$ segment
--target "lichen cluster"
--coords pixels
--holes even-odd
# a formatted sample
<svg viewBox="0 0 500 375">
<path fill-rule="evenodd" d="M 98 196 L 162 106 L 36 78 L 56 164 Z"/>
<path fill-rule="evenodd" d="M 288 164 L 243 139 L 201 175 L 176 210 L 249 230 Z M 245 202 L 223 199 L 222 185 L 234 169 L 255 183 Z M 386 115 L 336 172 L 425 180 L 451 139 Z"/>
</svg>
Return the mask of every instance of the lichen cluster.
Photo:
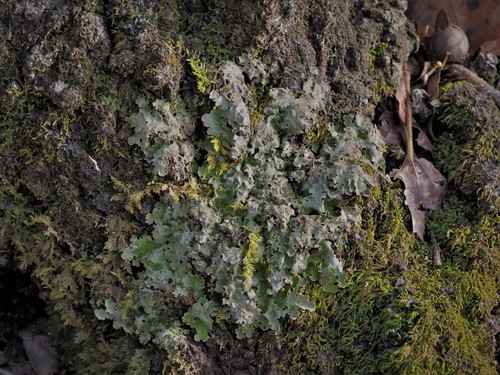
<svg viewBox="0 0 500 375">
<path fill-rule="evenodd" d="M 178 314 L 159 297 L 167 293 L 187 302 L 181 320 L 196 331 L 195 340 L 207 340 L 215 316 L 224 316 L 231 323 L 236 323 L 238 337 L 250 336 L 256 328 L 280 330 L 280 317 L 296 318 L 301 310 L 314 310 L 315 306 L 302 290 L 309 282 L 319 282 L 326 291 L 333 291 L 345 278 L 341 261 L 335 255 L 336 247 L 341 245 L 347 229 L 359 220 L 345 200 L 347 196 L 364 194 L 373 185 L 383 163 L 383 141 L 369 121 L 358 116 L 346 116 L 340 126 L 327 125 L 328 135 L 324 144 L 310 143 L 308 136 L 316 127 L 325 126 L 319 119 L 324 115 L 325 87 L 309 79 L 299 93 L 283 88 L 268 89 L 265 66 L 244 56 L 239 64 L 229 61 L 221 65 L 222 85 L 210 93 L 215 107 L 201 118 L 208 137 L 199 141 L 201 148 L 195 156 L 195 147 L 187 140 L 194 128 L 190 118 L 171 110 L 170 104 L 160 100 L 155 101 L 152 108 L 142 98 L 138 102 L 141 112 L 129 118 L 136 131 L 128 142 L 140 146 L 158 176 L 177 175 L 179 184 L 166 184 L 147 220 L 153 227 L 151 234 L 133 239 L 123 258 L 139 269 L 132 302 L 123 314 L 124 301 L 106 299 L 105 308 L 96 311 L 97 317 L 113 319 L 116 326 L 139 334 L 143 340 L 153 339 L 166 347 L 171 347 L 172 331 L 180 328 L 180 322 L 168 316 Z"/>
<path fill-rule="evenodd" d="M 383 140 L 370 122 L 378 102 L 396 88 L 409 45 L 401 2 L 319 1 L 169 1 L 100 0 L 23 2 L 7 0 L 0 4 L 0 73 L 0 267 L 25 272 L 37 286 L 51 324 L 53 343 L 66 372 L 97 374 L 306 373 L 495 374 L 495 339 L 498 323 L 499 218 L 498 213 L 498 111 L 481 94 L 462 84 L 447 86 L 437 112 L 440 122 L 434 163 L 447 174 L 450 189 L 445 203 L 429 222 L 425 243 L 414 238 L 400 185 L 383 178 Z M 3 341 L 22 327 L 20 319 L 2 308 Z M 443 267 L 433 267 L 433 236 L 440 249 Z"/>
</svg>

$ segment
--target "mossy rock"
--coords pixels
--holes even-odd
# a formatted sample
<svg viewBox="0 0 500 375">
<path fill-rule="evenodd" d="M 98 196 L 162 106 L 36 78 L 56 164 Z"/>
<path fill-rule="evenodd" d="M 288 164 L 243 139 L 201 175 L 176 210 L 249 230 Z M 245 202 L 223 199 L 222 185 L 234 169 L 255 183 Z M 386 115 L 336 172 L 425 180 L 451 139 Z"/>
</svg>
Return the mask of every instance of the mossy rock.
<svg viewBox="0 0 500 375">
<path fill-rule="evenodd" d="M 500 216 L 481 213 L 472 203 L 460 201 L 450 192 L 446 205 L 435 214 L 428 227 L 434 233 L 443 258 L 442 268 L 433 264 L 433 246 L 418 241 L 406 226 L 409 220 L 402 195 L 394 192 L 390 186 L 384 184 L 373 189 L 371 196 L 364 201 L 363 218 L 343 256 L 349 266 L 349 275 L 343 288 L 331 294 L 325 294 L 317 288 L 310 290 L 317 308 L 315 312 L 306 312 L 287 326 L 284 334 L 266 338 L 259 353 L 263 370 L 273 368 L 276 373 L 365 374 L 395 373 L 406 374 L 494 374 L 497 370 L 495 336 L 498 332 L 498 316 L 496 312 L 500 300 L 497 270 L 500 265 L 499 240 Z"/>
<path fill-rule="evenodd" d="M 438 139 L 436 143 L 438 154 L 438 168 L 447 173 L 448 180 L 461 192 L 467 195 L 477 197 L 480 208 L 488 212 L 500 212 L 500 112 L 491 98 L 484 94 L 477 91 L 471 84 L 463 82 L 449 84 L 442 89 L 443 93 L 440 99 L 442 103 L 439 108 L 438 117 L 442 124 L 444 132 Z"/>
<path fill-rule="evenodd" d="M 474 127 L 474 138 L 456 138 L 438 147 L 458 191 L 429 224 L 442 248 L 443 269 L 432 268 L 432 247 L 417 240 L 408 228 L 410 221 L 399 186 L 383 182 L 380 139 L 370 120 L 381 97 L 393 93 L 401 77 L 402 62 L 408 57 L 410 28 L 399 2 L 319 1 L 174 1 L 45 1 L 34 4 L 9 1 L 0 4 L 0 31 L 7 36 L 0 40 L 0 240 L 0 263 L 29 272 L 38 286 L 57 335 L 53 339 L 68 372 L 120 374 L 171 373 L 349 373 L 487 373 L 494 368 L 493 310 L 498 303 L 494 273 L 498 263 L 498 216 L 477 210 L 473 205 L 476 194 L 485 206 L 498 208 L 486 165 L 496 155 L 491 140 L 496 135 Z M 322 202 L 320 188 L 305 215 L 313 215 L 319 226 L 348 216 L 352 231 L 344 227 L 329 234 L 337 259 L 342 259 L 347 277 L 344 285 L 328 284 L 328 294 L 320 285 L 318 272 L 306 282 L 287 274 L 296 291 L 288 312 L 279 319 L 280 332 L 262 331 L 270 322 L 260 318 L 241 340 L 235 334 L 238 325 L 227 310 L 158 288 L 153 292 L 138 281 L 145 266 L 133 265 L 122 257 L 133 237 L 142 238 L 154 229 L 161 234 L 167 227 L 145 218 L 156 207 L 169 209 L 174 205 L 164 197 L 192 202 L 190 216 L 201 221 L 201 211 L 222 182 L 228 192 L 217 191 L 218 216 L 244 222 L 244 205 L 234 200 L 244 190 L 230 191 L 254 169 L 259 176 L 272 168 L 258 167 L 244 148 L 240 156 L 241 139 L 254 137 L 256 128 L 262 144 L 275 142 L 282 155 L 276 158 L 270 145 L 257 163 L 278 163 L 281 175 L 293 175 L 302 164 L 308 167 L 297 179 L 310 175 L 323 182 L 326 175 L 345 170 L 347 161 L 360 172 L 353 179 L 345 172 L 334 199 Z M 186 136 L 163 138 L 150 134 L 158 148 L 171 141 L 189 144 L 180 174 L 174 168 L 158 176 L 139 148 L 127 143 L 135 131 L 127 121 L 140 95 L 149 103 L 166 103 L 189 119 L 189 132 L 179 123 Z M 245 257 L 236 260 L 246 278 L 269 272 L 269 265 L 259 260 L 263 229 L 270 217 L 261 216 L 253 230 L 238 221 L 238 236 L 231 237 L 231 227 L 209 223 L 214 232 L 226 230 L 220 243 L 233 242 L 244 249 Z M 296 105 L 283 105 L 296 129 L 275 123 L 277 130 L 265 133 L 265 112 L 282 97 Z M 221 129 L 228 139 L 212 137 L 220 128 L 205 126 L 201 115 L 218 113 L 228 118 L 239 113 L 247 124 L 234 123 Z M 224 81 L 222 63 L 228 59 L 245 71 L 237 82 L 244 100 L 231 93 L 235 80 Z M 470 165 L 484 172 L 461 178 L 469 172 L 466 155 L 458 147 L 462 145 L 484 158 Z M 257 83 L 258 66 L 239 62 L 242 54 L 265 63 L 269 78 Z M 167 351 L 153 334 L 168 326 L 168 340 L 176 344 L 177 351 Z M 197 185 L 191 182 L 195 168 L 207 165 L 207 178 Z M 204 339 L 208 325 L 213 327 L 206 343 L 195 342 L 197 328 Z M 203 293 L 216 295 L 214 282 L 208 278 Z M 453 115 L 445 107 L 455 97 L 443 98 L 443 119 Z M 321 149 L 343 150 L 341 158 L 327 152 L 318 158 Z M 297 182 L 288 193 L 297 197 L 304 193 Z M 474 113 L 478 123 L 494 112 Z M 325 92 L 327 99 L 317 109 L 314 104 Z M 294 257 L 285 257 L 287 270 L 293 268 Z M 286 212 L 291 201 L 282 200 L 279 209 Z M 458 158 L 447 160 L 447 146 Z M 261 212 L 265 206 L 258 203 L 253 212 Z M 316 256 L 316 268 L 326 263 Z M 131 332 L 131 315 L 138 330 Z M 271 190 L 262 184 L 262 191 L 271 196 Z M 188 283 L 188 287 L 200 288 L 201 283 Z M 239 104 L 252 108 L 246 114 Z"/>
</svg>

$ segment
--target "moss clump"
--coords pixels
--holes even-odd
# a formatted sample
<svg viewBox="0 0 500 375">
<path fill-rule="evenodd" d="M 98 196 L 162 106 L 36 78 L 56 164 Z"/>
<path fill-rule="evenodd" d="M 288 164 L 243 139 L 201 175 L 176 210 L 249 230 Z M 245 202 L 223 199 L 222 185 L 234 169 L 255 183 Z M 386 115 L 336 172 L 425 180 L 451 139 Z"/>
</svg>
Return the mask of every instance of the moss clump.
<svg viewBox="0 0 500 375">
<path fill-rule="evenodd" d="M 381 42 L 375 47 L 369 50 L 369 59 L 368 64 L 370 77 L 372 78 L 372 87 L 373 93 L 375 98 L 379 100 L 384 97 L 391 95 L 395 90 L 394 84 L 390 82 L 387 82 L 387 78 L 386 74 L 381 73 L 380 70 L 384 68 L 384 59 L 388 59 L 386 55 L 389 45 L 387 42 Z"/>
<path fill-rule="evenodd" d="M 2 158 L 0 165 L 5 173 L 13 168 L 20 168 L 25 165 L 30 165 L 41 160 L 54 161 L 57 157 L 57 143 L 66 136 L 71 119 L 69 113 L 56 113 L 55 110 L 43 116 L 33 109 L 40 107 L 44 108 L 51 107 L 41 95 L 33 91 L 31 87 L 27 85 L 23 87 L 11 85 L 0 98 L 0 154 Z"/>
<path fill-rule="evenodd" d="M 478 92 L 472 85 L 461 82 L 445 86 L 441 99 L 443 104 L 440 109 L 439 118 L 446 128 L 446 132 L 437 139 L 436 146 L 438 153 L 438 169 L 448 173 L 448 180 L 461 192 L 467 195 L 477 195 L 480 206 L 490 212 L 500 211 L 500 181 L 498 177 L 500 170 L 498 160 L 500 160 L 500 134 L 499 130 L 500 118 L 500 113 L 493 102 L 485 95 Z"/>
<path fill-rule="evenodd" d="M 471 205 L 457 200 L 444 206 L 429 223 L 442 247 L 444 262 L 442 269 L 432 265 L 432 250 L 430 246 L 415 239 L 405 226 L 409 219 L 405 210 L 403 199 L 384 184 L 381 188 L 373 188 L 371 197 L 364 202 L 363 219 L 349 247 L 344 253 L 345 264 L 350 265 L 348 277 L 344 287 L 331 294 L 324 294 L 315 286 L 306 292 L 317 306 L 316 311 L 303 313 L 298 319 L 289 323 L 284 332 L 267 350 L 282 348 L 281 373 L 297 372 L 363 374 L 396 373 L 413 374 L 495 374 L 495 349 L 494 332 L 488 323 L 491 312 L 499 302 L 497 272 L 500 260 L 498 250 L 499 217 L 480 214 Z M 264 364 L 267 358 L 265 352 L 262 356 Z"/>
<path fill-rule="evenodd" d="M 417 323 L 410 333 L 410 340 L 399 354 L 406 371 L 413 374 L 416 369 L 424 369 L 423 373 L 470 374 L 495 374 L 495 347 L 494 332 L 489 324 L 492 311 L 500 301 L 497 272 L 500 266 L 500 254 L 498 250 L 500 222 L 499 214 L 489 215 L 477 211 L 474 204 L 462 202 L 450 198 L 429 223 L 430 230 L 434 232 L 441 247 L 445 261 L 442 269 L 437 269 L 427 274 L 415 274 L 421 279 L 412 291 L 412 298 L 423 302 L 417 307 L 418 317 Z M 410 347 L 419 349 L 410 355 Z"/>
<path fill-rule="evenodd" d="M 308 291 L 316 306 L 316 311 L 303 313 L 297 320 L 290 322 L 276 342 L 276 347 L 283 347 L 284 356 L 280 373 L 294 372 L 298 373 L 313 372 L 323 374 L 337 373 L 360 374 L 378 373 L 383 370 L 396 370 L 397 366 L 390 361 L 393 351 L 403 344 L 412 322 L 406 311 L 399 306 L 398 297 L 403 292 L 404 284 L 398 277 L 404 269 L 408 268 L 408 254 L 412 254 L 417 245 L 415 238 L 404 226 L 408 218 L 405 212 L 402 198 L 393 194 L 387 185 L 383 188 L 373 188 L 369 197 L 364 204 L 366 208 L 362 214 L 363 219 L 357 228 L 355 238 L 344 251 L 345 264 L 349 267 L 349 275 L 344 286 L 332 293 L 326 294 L 316 286 L 311 287 Z"/>
</svg>

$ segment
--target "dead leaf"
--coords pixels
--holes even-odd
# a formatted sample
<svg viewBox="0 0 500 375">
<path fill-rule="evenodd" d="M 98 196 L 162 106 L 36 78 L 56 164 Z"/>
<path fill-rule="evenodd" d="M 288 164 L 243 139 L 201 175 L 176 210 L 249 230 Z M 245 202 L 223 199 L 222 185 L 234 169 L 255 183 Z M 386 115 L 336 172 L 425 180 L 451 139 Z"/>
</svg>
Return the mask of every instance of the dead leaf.
<svg viewBox="0 0 500 375">
<path fill-rule="evenodd" d="M 404 80 L 402 76 L 399 88 L 398 89 L 395 94 L 395 98 L 398 104 L 398 116 L 401 122 L 401 123 L 405 124 L 406 122 L 406 98 L 407 98 Z"/>
<path fill-rule="evenodd" d="M 437 99 L 437 98 L 439 94 L 439 88 L 441 77 L 441 71 L 439 68 L 435 73 L 430 76 L 427 82 L 427 91 L 429 94 L 433 99 Z"/>
<path fill-rule="evenodd" d="M 412 219 L 413 232 L 417 234 L 422 241 L 424 238 L 425 225 L 429 211 L 435 211 L 440 207 L 444 198 L 446 190 L 446 179 L 427 159 L 414 157 L 412 162 L 409 162 L 407 158 L 400 170 L 394 170 L 391 174 L 394 178 L 398 177 L 402 179 L 405 186 L 404 194 L 406 198 L 405 203 L 409 208 Z"/>
<path fill-rule="evenodd" d="M 428 151 L 433 152 L 435 149 L 430 140 L 424 131 L 420 130 L 419 134 L 417 138 L 417 144 L 424 149 Z"/>
<path fill-rule="evenodd" d="M 403 140 L 402 135 L 406 136 L 406 131 L 404 125 L 403 127 L 399 125 L 395 115 L 392 111 L 385 110 L 379 118 L 381 125 L 379 126 L 379 130 L 385 140 L 386 146 L 395 145 L 401 146 L 403 144 Z M 431 152 L 435 150 L 429 138 L 423 129 L 417 123 L 413 122 L 413 127 L 419 130 L 419 134 L 417 138 L 417 144 L 424 149 Z M 400 103 L 399 106 L 404 106 L 405 108 L 405 103 Z M 400 115 L 398 113 L 398 118 Z"/>
<path fill-rule="evenodd" d="M 409 0 L 408 3 L 407 15 L 411 20 L 417 24 L 417 33 L 421 39 L 433 33 L 439 11 L 442 10 L 446 13 L 450 22 L 463 28 L 467 22 L 466 15 L 466 9 L 465 0 Z"/>
<path fill-rule="evenodd" d="M 471 51 L 481 48 L 485 49 L 497 55 L 500 55 L 500 5 L 498 0 L 476 0 L 474 1 L 468 1 L 468 21 L 465 30 L 469 39 L 471 47 Z M 474 3 L 478 3 L 480 4 L 476 9 L 471 9 Z"/>
<path fill-rule="evenodd" d="M 380 132 L 384 138 L 387 146 L 394 145 L 402 145 L 401 130 L 401 126 L 396 125 L 397 120 L 393 117 L 395 117 L 393 113 L 387 110 L 378 118 L 381 122 L 381 126 L 379 128 Z"/>
<path fill-rule="evenodd" d="M 58 364 L 57 354 L 55 350 L 51 345 L 49 336 L 43 333 L 43 329 L 46 323 L 43 319 L 39 319 L 36 323 L 29 326 L 19 332 L 19 337 L 21 337 L 23 341 L 23 346 L 29 360 L 31 366 L 37 375 L 48 375 L 57 374 L 59 365 Z"/>
<path fill-rule="evenodd" d="M 470 44 L 470 51 L 473 53 L 480 48 L 486 49 L 495 54 L 500 56 L 500 6 L 498 0 L 408 0 L 407 16 L 417 24 L 417 33 L 422 39 L 427 36 L 433 33 L 436 20 L 438 13 L 441 9 L 445 12 L 450 22 L 462 28 L 467 34 Z"/>
</svg>

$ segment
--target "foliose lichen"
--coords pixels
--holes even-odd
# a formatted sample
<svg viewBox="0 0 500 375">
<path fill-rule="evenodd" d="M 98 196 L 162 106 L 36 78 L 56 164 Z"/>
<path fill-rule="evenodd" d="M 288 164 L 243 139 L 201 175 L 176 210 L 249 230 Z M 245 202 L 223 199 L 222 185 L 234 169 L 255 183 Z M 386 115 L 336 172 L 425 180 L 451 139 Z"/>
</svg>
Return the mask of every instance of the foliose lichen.
<svg viewBox="0 0 500 375">
<path fill-rule="evenodd" d="M 130 123 L 134 126 L 135 135 L 129 138 L 129 144 L 139 146 L 143 152 L 145 157 L 153 166 L 153 173 L 162 177 L 166 177 L 178 182 L 185 181 L 188 175 L 189 168 L 194 156 L 194 146 L 187 140 L 194 130 L 191 119 L 180 107 L 176 111 L 177 117 L 172 112 L 170 104 L 164 101 L 160 100 L 155 101 L 153 105 L 154 109 L 150 109 L 148 101 L 141 97 L 136 101 L 141 111 L 129 118 Z"/>
<path fill-rule="evenodd" d="M 146 220 L 153 228 L 150 234 L 133 238 L 122 256 L 140 271 L 128 301 L 107 299 L 103 309 L 95 310 L 99 319 L 112 319 L 115 326 L 137 334 L 143 342 L 151 340 L 171 349 L 181 336 L 184 323 L 195 330 L 195 340 L 207 340 L 216 315 L 237 326 L 237 337 L 250 336 L 256 328 L 280 330 L 280 317 L 296 318 L 301 310 L 314 310 L 315 306 L 303 291 L 307 283 L 319 283 L 326 292 L 335 290 L 346 278 L 342 262 L 336 255 L 336 247 L 342 245 L 347 229 L 361 219 L 345 200 L 348 196 L 364 194 L 374 184 L 383 164 L 384 141 L 369 120 L 359 116 L 345 116 L 339 125 L 325 118 L 326 86 L 309 78 L 298 93 L 286 88 L 269 88 L 265 65 L 243 55 L 238 63 L 227 61 L 221 67 L 221 84 L 209 94 L 215 105 L 210 112 L 202 116 L 205 135 L 198 147 L 188 139 L 194 128 L 194 120 L 170 109 L 171 105 L 161 100 L 153 101 L 153 108 L 143 99 L 138 101 L 140 112 L 129 118 L 137 133 L 128 140 L 141 148 L 157 175 L 168 177 L 171 182 L 163 184 L 157 204 Z M 308 136 L 320 127 L 328 129 L 322 143 L 312 143 Z M 165 302 L 170 298 L 177 299 L 181 310 Z"/>
</svg>

